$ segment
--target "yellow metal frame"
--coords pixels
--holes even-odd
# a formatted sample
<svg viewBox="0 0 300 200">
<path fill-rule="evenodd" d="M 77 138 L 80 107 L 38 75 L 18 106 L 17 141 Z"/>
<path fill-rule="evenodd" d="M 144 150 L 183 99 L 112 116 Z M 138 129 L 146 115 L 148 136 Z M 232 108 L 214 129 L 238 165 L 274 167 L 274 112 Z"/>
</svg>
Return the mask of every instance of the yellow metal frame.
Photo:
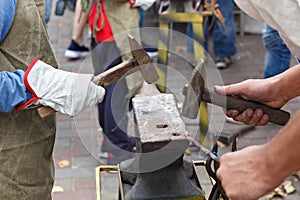
<svg viewBox="0 0 300 200">
<path fill-rule="evenodd" d="M 206 163 L 206 160 L 197 160 L 193 161 L 193 166 L 196 171 L 196 167 L 201 166 L 201 167 L 205 167 Z M 214 179 L 210 176 L 209 175 L 208 173 L 209 178 L 210 182 L 211 182 L 212 186 L 216 183 Z"/>
<path fill-rule="evenodd" d="M 201 40 L 204 41 L 204 31 L 203 26 L 204 20 L 202 15 L 198 13 L 170 13 L 166 14 L 162 14 L 159 16 L 159 20 L 160 36 L 158 44 L 158 63 L 167 66 L 168 62 L 169 33 L 169 24 L 174 22 L 185 23 L 192 23 L 194 39 L 194 56 L 196 61 L 201 59 L 205 59 L 204 49 L 201 45 Z M 208 129 L 208 111 L 206 103 L 201 103 L 199 111 L 200 121 L 200 142 L 205 145 L 209 147 L 209 141 L 205 140 Z M 165 68 L 159 68 L 158 70 L 160 78 L 157 88 L 162 92 L 166 92 L 166 80 L 167 72 Z"/>
<path fill-rule="evenodd" d="M 101 200 L 101 172 L 105 171 L 106 172 L 113 172 L 118 173 L 118 180 L 119 198 L 117 199 L 121 200 L 124 200 L 124 194 L 122 184 L 121 176 L 120 172 L 119 165 L 101 165 L 96 168 L 96 198 L 97 200 Z"/>
</svg>

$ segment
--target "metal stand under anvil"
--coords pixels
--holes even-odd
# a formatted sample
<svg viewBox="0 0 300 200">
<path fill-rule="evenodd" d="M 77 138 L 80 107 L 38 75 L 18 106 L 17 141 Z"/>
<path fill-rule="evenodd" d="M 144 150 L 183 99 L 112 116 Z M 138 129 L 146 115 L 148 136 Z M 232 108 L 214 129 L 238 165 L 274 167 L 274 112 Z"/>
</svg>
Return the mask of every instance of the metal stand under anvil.
<svg viewBox="0 0 300 200">
<path fill-rule="evenodd" d="M 147 87 L 143 87 L 148 95 L 143 92 L 132 99 L 135 122 L 135 127 L 137 139 L 137 152 L 134 158 L 122 162 L 111 170 L 111 166 L 107 167 L 98 168 L 96 172 L 98 175 L 100 171 L 118 171 L 119 181 L 119 200 L 185 200 L 189 199 L 198 200 L 204 200 L 205 196 L 198 179 L 195 169 L 195 163 L 189 162 L 185 160 L 183 155 L 189 144 L 184 135 L 186 128 L 184 123 L 180 116 L 174 96 L 171 94 L 160 93 L 149 84 Z M 153 93 L 153 88 L 157 91 Z"/>
</svg>

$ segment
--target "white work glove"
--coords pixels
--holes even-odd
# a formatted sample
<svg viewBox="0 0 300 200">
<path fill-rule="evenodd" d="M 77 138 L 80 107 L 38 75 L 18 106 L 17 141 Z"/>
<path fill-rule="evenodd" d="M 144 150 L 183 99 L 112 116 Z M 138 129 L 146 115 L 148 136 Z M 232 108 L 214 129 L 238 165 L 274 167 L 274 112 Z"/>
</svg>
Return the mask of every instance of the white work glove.
<svg viewBox="0 0 300 200">
<path fill-rule="evenodd" d="M 102 87 L 97 85 L 92 82 L 93 74 L 82 74 L 64 71 L 56 69 L 49 65 L 37 59 L 35 59 L 28 68 L 25 73 L 24 82 L 28 90 L 35 96 L 24 104 L 18 107 L 17 110 L 23 109 L 33 104 L 35 105 L 40 104 L 50 107 L 57 111 L 70 116 L 74 116 L 78 114 L 86 108 L 102 101 L 105 94 L 105 89 Z"/>
<path fill-rule="evenodd" d="M 130 1 L 130 6 L 133 7 L 142 7 L 142 9 L 147 10 L 151 7 L 156 0 L 130 0 L 129 3 Z"/>
</svg>

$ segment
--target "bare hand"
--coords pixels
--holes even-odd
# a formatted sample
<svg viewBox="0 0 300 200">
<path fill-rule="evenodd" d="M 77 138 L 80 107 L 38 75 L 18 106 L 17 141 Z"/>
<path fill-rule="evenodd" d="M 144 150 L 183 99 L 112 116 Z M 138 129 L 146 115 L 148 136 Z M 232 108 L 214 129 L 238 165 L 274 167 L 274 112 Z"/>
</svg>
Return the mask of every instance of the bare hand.
<svg viewBox="0 0 300 200">
<path fill-rule="evenodd" d="M 232 95 L 241 97 L 247 100 L 251 100 L 256 101 L 261 103 L 275 108 L 279 108 L 283 106 L 286 102 L 277 94 L 276 90 L 270 86 L 270 82 L 266 79 L 248 79 L 248 80 L 235 84 L 224 86 L 214 86 L 217 93 L 225 95 Z M 237 121 L 244 122 L 242 123 L 249 124 L 264 125 L 268 123 L 269 119 L 269 116 L 263 113 L 261 109 L 254 110 L 249 108 L 242 113 L 240 113 L 236 110 L 229 110 L 225 113 L 229 117 L 231 117 Z"/>
<path fill-rule="evenodd" d="M 270 172 L 272 166 L 268 166 L 267 157 L 264 150 L 264 146 L 251 146 L 239 151 L 225 154 L 220 158 L 220 166 L 217 172 L 217 176 L 220 180 L 225 191 L 228 197 L 232 200 L 257 200 L 258 198 L 263 196 L 282 183 L 283 180 L 278 176 Z"/>
</svg>

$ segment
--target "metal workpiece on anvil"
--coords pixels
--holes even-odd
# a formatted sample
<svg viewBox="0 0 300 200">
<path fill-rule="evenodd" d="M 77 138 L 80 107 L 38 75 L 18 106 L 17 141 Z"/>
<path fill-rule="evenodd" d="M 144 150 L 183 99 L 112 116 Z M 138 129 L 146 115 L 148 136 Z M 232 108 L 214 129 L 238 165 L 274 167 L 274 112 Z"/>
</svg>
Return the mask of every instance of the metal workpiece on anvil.
<svg viewBox="0 0 300 200">
<path fill-rule="evenodd" d="M 153 152 L 169 144 L 173 146 L 175 151 L 179 150 L 180 156 L 188 146 L 188 143 L 184 136 L 186 129 L 185 125 L 179 114 L 173 94 L 157 94 L 159 95 L 147 96 L 138 96 L 132 99 L 135 121 L 137 129 L 136 133 L 138 140 L 137 152 L 142 153 Z"/>
<path fill-rule="evenodd" d="M 205 195 L 201 188 L 198 178 L 194 169 L 193 170 L 192 176 L 188 176 L 184 168 L 184 164 L 183 156 L 185 151 L 189 144 L 184 135 L 186 128 L 184 123 L 180 116 L 173 94 L 158 94 L 149 96 L 137 95 L 132 101 L 136 127 L 137 145 L 137 153 L 133 161 L 139 169 L 135 182 L 129 191 L 124 190 L 125 196 L 125 200 L 142 200 L 149 199 L 154 200 L 181 199 L 185 199 L 205 200 Z M 120 164 L 121 168 L 126 162 Z"/>
</svg>

